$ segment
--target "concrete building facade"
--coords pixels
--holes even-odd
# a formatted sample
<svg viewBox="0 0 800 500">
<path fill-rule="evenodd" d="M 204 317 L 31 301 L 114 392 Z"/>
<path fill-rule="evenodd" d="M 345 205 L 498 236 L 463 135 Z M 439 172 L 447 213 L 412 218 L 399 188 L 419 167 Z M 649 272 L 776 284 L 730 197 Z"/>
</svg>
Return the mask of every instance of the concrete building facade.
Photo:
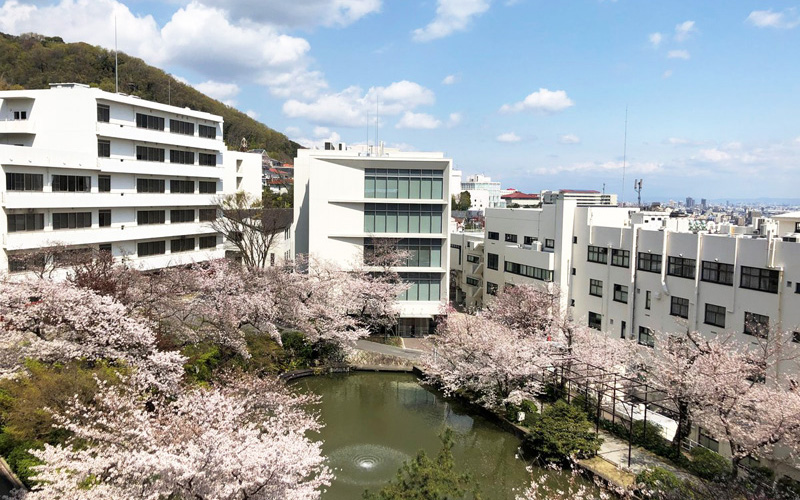
<svg viewBox="0 0 800 500">
<path fill-rule="evenodd" d="M 209 226 L 217 215 L 212 200 L 221 195 L 241 190 L 261 195 L 261 158 L 257 155 L 227 151 L 222 138 L 223 117 L 90 88 L 79 84 L 53 84 L 49 90 L 0 91 L 0 234 L 1 238 L 0 271 L 25 271 L 16 264 L 15 255 L 55 245 L 106 250 L 144 270 L 224 257 L 223 238 Z"/>
<path fill-rule="evenodd" d="M 380 155 L 365 149 L 344 148 L 325 150 L 299 150 L 295 163 L 295 250 L 297 254 L 304 254 L 336 262 L 346 267 L 363 265 L 365 251 L 375 239 L 384 238 L 396 240 L 399 248 L 410 251 L 411 257 L 405 266 L 396 269 L 411 288 L 398 299 L 400 315 L 399 333 L 405 335 L 420 335 L 432 332 L 434 318 L 439 315 L 447 300 L 449 268 L 448 260 L 450 205 L 450 173 L 452 161 L 440 153 L 408 153 L 381 148 Z"/>
</svg>

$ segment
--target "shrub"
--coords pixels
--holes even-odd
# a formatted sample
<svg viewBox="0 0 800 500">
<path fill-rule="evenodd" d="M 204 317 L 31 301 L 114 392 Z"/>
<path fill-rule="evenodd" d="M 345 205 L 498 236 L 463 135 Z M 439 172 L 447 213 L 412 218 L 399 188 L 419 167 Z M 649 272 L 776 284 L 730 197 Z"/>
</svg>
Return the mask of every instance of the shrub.
<svg viewBox="0 0 800 500">
<path fill-rule="evenodd" d="M 505 408 L 505 418 L 510 421 L 516 424 L 531 427 L 535 424 L 539 416 L 538 408 L 534 402 L 529 400 L 523 400 L 518 406 L 510 403 L 506 403 Z M 519 412 L 523 412 L 525 416 L 523 421 L 520 422 L 517 420 Z"/>
<path fill-rule="evenodd" d="M 295 331 L 288 331 L 281 334 L 284 356 L 283 367 L 287 370 L 292 370 L 312 366 L 314 358 L 314 350 L 312 345 L 308 343 L 305 337 L 302 333 Z"/>
<path fill-rule="evenodd" d="M 635 480 L 637 487 L 642 495 L 648 498 L 686 498 L 688 493 L 683 481 L 672 472 L 662 467 L 654 467 L 645 469 L 637 474 Z"/>
<path fill-rule="evenodd" d="M 543 461 L 548 462 L 563 462 L 573 455 L 577 458 L 587 458 L 596 455 L 602 441 L 593 431 L 593 427 L 582 410 L 563 401 L 559 400 L 544 410 L 531 428 L 531 434 L 526 438 L 525 447 Z"/>
<path fill-rule="evenodd" d="M 729 460 L 714 452 L 704 447 L 697 446 L 690 451 L 691 459 L 689 466 L 691 471 L 703 479 L 714 481 L 723 481 L 730 477 L 732 472 L 732 466 Z"/>
</svg>

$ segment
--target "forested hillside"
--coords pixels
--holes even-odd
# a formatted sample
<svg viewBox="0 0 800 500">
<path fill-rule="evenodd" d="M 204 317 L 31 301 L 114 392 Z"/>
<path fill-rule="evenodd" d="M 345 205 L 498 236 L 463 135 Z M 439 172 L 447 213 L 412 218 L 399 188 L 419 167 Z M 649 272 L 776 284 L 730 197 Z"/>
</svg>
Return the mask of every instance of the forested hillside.
<svg viewBox="0 0 800 500">
<path fill-rule="evenodd" d="M 66 43 L 59 37 L 47 37 L 35 34 L 13 36 L 0 33 L 0 90 L 46 88 L 53 82 L 75 82 L 87 84 L 113 93 L 115 87 L 114 52 L 84 43 Z M 180 82 L 160 69 L 148 65 L 142 60 L 119 52 L 119 91 L 146 99 L 224 116 L 225 141 L 230 149 L 238 149 L 242 138 L 246 138 L 250 148 L 264 148 L 274 158 L 284 160 L 293 159 L 300 145 L 290 140 L 284 135 L 249 117 L 245 114 L 205 95 L 191 87 Z"/>
</svg>

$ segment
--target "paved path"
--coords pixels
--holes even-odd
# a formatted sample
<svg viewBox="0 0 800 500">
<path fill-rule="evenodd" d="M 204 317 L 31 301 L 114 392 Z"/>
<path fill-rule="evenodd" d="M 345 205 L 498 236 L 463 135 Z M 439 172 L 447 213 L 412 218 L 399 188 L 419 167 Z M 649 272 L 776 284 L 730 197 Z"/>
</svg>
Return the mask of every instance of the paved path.
<svg viewBox="0 0 800 500">
<path fill-rule="evenodd" d="M 693 477 L 684 471 L 678 469 L 666 462 L 662 458 L 647 450 L 634 445 L 631 454 L 631 464 L 628 468 L 628 445 L 627 441 L 616 437 L 601 430 L 599 434 L 603 439 L 603 443 L 598 453 L 598 455 L 613 463 L 619 468 L 629 470 L 635 474 L 649 467 L 661 467 L 666 469 L 685 479 Z"/>
<path fill-rule="evenodd" d="M 415 337 L 401 337 L 405 349 L 415 350 L 419 351 L 430 352 L 433 350 L 433 345 L 427 339 Z"/>
<path fill-rule="evenodd" d="M 393 356 L 413 361 L 417 361 L 421 356 L 422 352 L 415 350 L 409 350 L 401 348 L 369 341 L 361 339 L 356 342 L 356 348 L 370 352 L 378 353 L 384 355 Z"/>
</svg>

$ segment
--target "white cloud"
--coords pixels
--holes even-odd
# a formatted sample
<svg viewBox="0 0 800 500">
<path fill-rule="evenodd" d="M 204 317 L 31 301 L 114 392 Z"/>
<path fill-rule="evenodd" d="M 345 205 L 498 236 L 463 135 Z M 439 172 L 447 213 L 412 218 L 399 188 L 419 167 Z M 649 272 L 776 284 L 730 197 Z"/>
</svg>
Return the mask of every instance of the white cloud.
<svg viewBox="0 0 800 500">
<path fill-rule="evenodd" d="M 667 144 L 676 145 L 686 145 L 692 143 L 688 139 L 675 137 L 671 137 L 666 140 Z"/>
<path fill-rule="evenodd" d="M 296 137 L 300 135 L 302 133 L 300 128 L 295 126 L 288 126 L 284 129 L 284 133 L 291 138 L 292 137 Z"/>
<path fill-rule="evenodd" d="M 303 137 L 299 137 L 292 140 L 306 147 L 316 149 L 324 149 L 324 145 L 327 141 L 335 144 L 341 142 L 341 136 L 335 132 L 331 132 L 329 135 L 320 137 L 313 138 Z"/>
<path fill-rule="evenodd" d="M 797 136 L 799 137 L 795 138 L 793 142 L 797 144 L 800 144 L 800 136 Z"/>
<path fill-rule="evenodd" d="M 796 9 L 791 8 L 781 12 L 773 12 L 772 10 L 758 11 L 752 11 L 746 20 L 747 21 L 757 27 L 762 28 L 791 29 L 800 25 L 800 16 L 798 16 Z"/>
<path fill-rule="evenodd" d="M 579 144 L 581 141 L 579 137 L 577 135 L 573 134 L 564 134 L 559 137 L 559 143 L 564 144 Z"/>
<path fill-rule="evenodd" d="M 674 37 L 677 42 L 682 42 L 689 38 L 692 33 L 696 31 L 695 22 L 690 20 L 688 20 L 675 26 L 675 33 Z"/>
<path fill-rule="evenodd" d="M 500 109 L 501 112 L 520 112 L 524 110 L 529 110 L 547 113 L 553 113 L 562 111 L 574 105 L 574 102 L 569 98 L 564 90 L 551 91 L 541 87 L 538 91 L 530 94 L 522 101 L 511 104 L 505 104 Z"/>
<path fill-rule="evenodd" d="M 437 5 L 436 16 L 433 21 L 423 28 L 416 29 L 413 33 L 413 40 L 420 42 L 425 42 L 445 37 L 457 31 L 461 31 L 466 29 L 473 17 L 480 15 L 489 9 L 490 4 L 490 0 L 438 0 Z"/>
<path fill-rule="evenodd" d="M 509 133 L 504 133 L 497 136 L 496 140 L 499 142 L 508 143 L 513 143 L 522 141 L 520 137 L 513 132 L 507 132 Z"/>
<path fill-rule="evenodd" d="M 656 32 L 649 35 L 649 41 L 653 46 L 657 48 L 661 43 L 663 39 L 663 35 L 660 32 Z"/>
<path fill-rule="evenodd" d="M 690 55 L 688 51 L 684 50 L 670 50 L 666 56 L 670 59 L 682 59 L 686 60 L 690 59 Z"/>
<path fill-rule="evenodd" d="M 318 126 L 313 129 L 313 133 L 314 137 L 318 138 L 323 137 L 327 137 L 331 135 L 331 132 L 329 128 L 325 127 Z"/>
<path fill-rule="evenodd" d="M 704 149 L 699 151 L 698 155 L 693 158 L 703 162 L 707 162 L 716 163 L 726 161 L 731 159 L 731 155 L 727 152 L 723 151 L 718 148 L 712 148 L 708 149 Z"/>
<path fill-rule="evenodd" d="M 424 113 L 414 113 L 410 111 L 406 111 L 395 127 L 399 129 L 436 129 L 441 125 L 441 121 L 431 115 Z"/>
<path fill-rule="evenodd" d="M 259 113 L 253 110 L 248 110 L 244 112 L 247 116 L 255 120 L 257 120 L 259 117 Z"/>
<path fill-rule="evenodd" d="M 449 127 L 454 127 L 458 125 L 462 122 L 463 118 L 463 114 L 456 112 L 449 114 L 449 117 L 447 125 Z"/>
<path fill-rule="evenodd" d="M 534 169 L 531 173 L 544 176 L 564 173 L 577 174 L 598 174 L 605 175 L 611 173 L 621 172 L 623 168 L 623 161 L 607 161 L 603 162 L 596 161 L 592 162 L 581 162 L 565 165 L 560 165 L 541 167 Z M 662 163 L 652 162 L 645 162 L 627 161 L 624 166 L 627 173 L 634 174 L 653 174 L 661 171 L 664 166 Z"/>
<path fill-rule="evenodd" d="M 297 1 L 275 0 L 199 0 L 210 7 L 219 7 L 229 11 L 232 17 L 236 19 L 242 19 L 291 28 L 321 26 L 346 26 L 355 22 L 367 15 L 378 12 L 381 7 L 381 0 L 307 0 Z"/>
<path fill-rule="evenodd" d="M 432 91 L 414 82 L 405 81 L 395 82 L 386 87 L 372 87 L 365 94 L 360 87 L 352 86 L 338 93 L 324 94 L 311 101 L 289 100 L 283 104 L 283 113 L 291 118 L 304 118 L 319 125 L 354 127 L 366 126 L 368 115 L 375 116 L 376 98 L 379 103 L 380 116 L 395 116 L 423 105 L 429 105 L 435 103 L 435 96 Z"/>
<path fill-rule="evenodd" d="M 673 70 L 665 70 L 662 75 L 662 78 L 665 79 L 670 78 L 673 74 Z"/>
<path fill-rule="evenodd" d="M 240 90 L 239 86 L 234 83 L 229 83 L 217 82 L 209 79 L 208 81 L 192 85 L 196 89 L 212 98 L 226 103 L 227 104 L 233 102 L 233 98 L 239 94 Z"/>
<path fill-rule="evenodd" d="M 448 75 L 443 79 L 441 83 L 444 85 L 451 85 L 456 83 L 461 79 L 456 75 Z"/>
</svg>

